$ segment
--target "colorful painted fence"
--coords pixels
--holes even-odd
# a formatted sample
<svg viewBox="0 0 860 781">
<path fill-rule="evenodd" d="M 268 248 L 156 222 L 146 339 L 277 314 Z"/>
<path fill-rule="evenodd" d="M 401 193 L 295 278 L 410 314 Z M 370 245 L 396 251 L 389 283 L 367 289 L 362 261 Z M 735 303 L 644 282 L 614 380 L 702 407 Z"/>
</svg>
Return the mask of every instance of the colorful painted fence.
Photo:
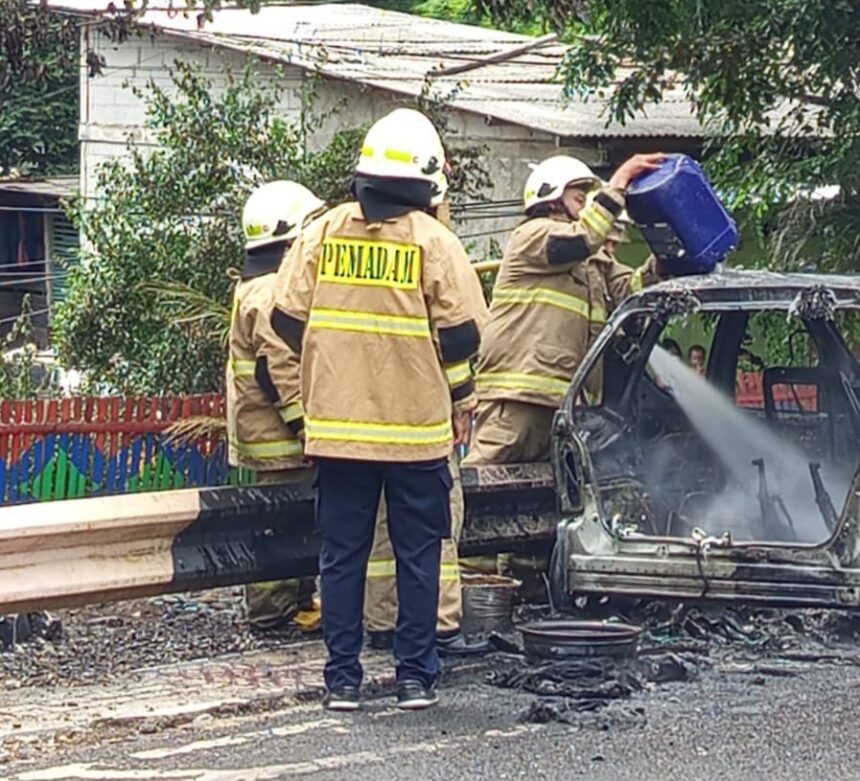
<svg viewBox="0 0 860 781">
<path fill-rule="evenodd" d="M 189 441 L 170 436 L 164 431 L 177 421 L 194 416 L 224 417 L 223 400 L 217 393 L 181 397 L 97 398 L 76 398 L 30 401 L 3 401 L 0 405 L 0 503 L 4 504 L 197 486 L 209 486 L 245 482 L 252 476 L 230 469 L 227 463 L 225 438 L 218 429 Z"/>
<path fill-rule="evenodd" d="M 773 385 L 772 391 L 775 411 L 781 412 L 810 414 L 818 412 L 818 388 L 811 384 L 778 383 Z M 762 372 L 750 372 L 744 373 L 738 372 L 736 380 L 735 403 L 742 407 L 757 409 L 764 409 L 765 403 L 763 376 Z"/>
</svg>

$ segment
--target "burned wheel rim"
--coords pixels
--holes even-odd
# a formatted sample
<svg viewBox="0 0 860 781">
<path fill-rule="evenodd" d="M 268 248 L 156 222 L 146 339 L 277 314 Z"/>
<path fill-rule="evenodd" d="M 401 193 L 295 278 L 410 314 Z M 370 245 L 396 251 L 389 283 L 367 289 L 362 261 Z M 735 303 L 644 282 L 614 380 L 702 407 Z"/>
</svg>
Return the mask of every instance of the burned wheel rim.
<svg viewBox="0 0 860 781">
<path fill-rule="evenodd" d="M 555 620 L 526 624 L 519 628 L 523 636 L 525 650 L 528 655 L 541 658 L 560 658 L 602 656 L 623 657 L 635 655 L 642 628 L 633 625 L 616 622 Z"/>
</svg>

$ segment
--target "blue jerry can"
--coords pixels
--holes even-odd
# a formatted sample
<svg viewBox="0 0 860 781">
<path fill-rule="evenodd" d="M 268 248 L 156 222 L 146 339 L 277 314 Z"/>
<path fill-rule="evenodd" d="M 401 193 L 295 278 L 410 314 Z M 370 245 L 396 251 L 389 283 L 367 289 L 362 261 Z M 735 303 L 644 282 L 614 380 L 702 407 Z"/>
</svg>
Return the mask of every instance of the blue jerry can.
<svg viewBox="0 0 860 781">
<path fill-rule="evenodd" d="M 635 222 L 656 256 L 662 260 L 668 272 L 674 276 L 709 273 L 738 246 L 739 236 L 736 224 L 724 207 L 698 163 L 686 155 L 676 154 L 669 157 L 658 170 L 646 174 L 634 180 L 628 188 L 627 207 L 630 218 Z"/>
</svg>

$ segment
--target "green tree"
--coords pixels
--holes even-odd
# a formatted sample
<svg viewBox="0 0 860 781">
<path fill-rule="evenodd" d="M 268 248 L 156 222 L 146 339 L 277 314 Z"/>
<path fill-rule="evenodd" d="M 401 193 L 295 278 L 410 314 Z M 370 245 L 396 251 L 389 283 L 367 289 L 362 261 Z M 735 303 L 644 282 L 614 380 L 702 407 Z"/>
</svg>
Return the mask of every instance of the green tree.
<svg viewBox="0 0 860 781">
<path fill-rule="evenodd" d="M 72 17 L 58 15 L 24 0 L 0 0 L 0 176 L 15 168 L 24 173 L 52 173 L 73 170 L 76 163 L 78 104 L 78 25 Z"/>
<path fill-rule="evenodd" d="M 84 370 L 94 381 L 123 392 L 193 392 L 219 388 L 223 361 L 222 324 L 217 315 L 227 308 L 233 281 L 227 271 L 240 267 L 243 256 L 240 219 L 242 203 L 256 184 L 269 179 L 294 178 L 312 185 L 324 198 L 342 197 L 339 187 L 349 163 L 336 153 L 332 163 L 343 167 L 342 176 L 328 168 L 329 180 L 307 181 L 302 168 L 311 167 L 317 155 L 303 155 L 304 126 L 287 122 L 274 111 L 281 92 L 276 80 L 260 87 L 251 68 L 237 76 L 228 76 L 226 89 L 216 97 L 211 82 L 190 66 L 177 62 L 170 72 L 174 90 L 165 90 L 151 83 L 137 94 L 146 101 L 146 125 L 158 147 L 151 152 L 129 143 L 127 159 L 104 163 L 99 170 L 94 203 L 80 198 L 72 211 L 85 245 L 80 264 L 70 275 L 67 299 L 55 316 L 54 325 L 62 361 Z"/>
<path fill-rule="evenodd" d="M 71 272 L 67 298 L 53 320 L 62 363 L 83 370 L 95 387 L 140 393 L 213 391 L 221 388 L 224 354 L 223 338 L 233 283 L 244 256 L 240 219 L 242 204 L 256 184 L 284 177 L 302 182 L 331 204 L 346 199 L 364 128 L 344 128 L 320 151 L 308 151 L 308 139 L 330 116 L 314 112 L 314 79 L 303 96 L 305 108 L 299 121 L 291 122 L 276 114 L 281 95 L 280 79 L 260 78 L 251 66 L 238 76 L 229 76 L 226 88 L 219 94 L 198 70 L 177 62 L 171 70 L 172 89 L 167 91 L 152 83 L 138 93 L 146 102 L 146 126 L 156 143 L 153 152 L 129 144 L 128 159 L 104 163 L 98 172 L 95 201 L 78 200 L 73 211 L 85 247 L 80 266 Z M 460 188 L 467 193 L 479 192 L 484 174 L 473 158 Z"/>
<path fill-rule="evenodd" d="M 538 14 L 553 21 L 572 46 L 562 69 L 568 96 L 609 97 L 611 116 L 622 121 L 683 86 L 710 133 L 708 168 L 733 207 L 755 217 L 755 223 L 768 240 L 771 264 L 784 268 L 798 268 L 810 263 L 827 270 L 857 270 L 860 266 L 860 244 L 855 240 L 860 223 L 860 92 L 857 50 L 860 45 L 860 4 L 850 0 L 652 0 L 534 0 L 526 5 L 515 0 L 477 0 L 479 10 L 506 24 Z M 829 202 L 808 197 L 814 190 L 825 185 L 839 186 L 838 195 Z"/>
<path fill-rule="evenodd" d="M 529 15 L 521 15 L 497 21 L 492 19 L 490 14 L 478 3 L 473 0 L 370 0 L 369 5 L 385 9 L 453 22 L 488 27 L 498 26 L 509 31 L 537 35 L 544 33 L 548 27 L 548 23 L 541 14 Z"/>
<path fill-rule="evenodd" d="M 36 361 L 37 346 L 35 341 L 31 314 L 32 308 L 29 296 L 25 296 L 22 303 L 21 313 L 0 344 L 0 399 L 30 399 L 40 396 L 54 395 L 57 389 L 51 386 L 50 376 Z"/>
</svg>

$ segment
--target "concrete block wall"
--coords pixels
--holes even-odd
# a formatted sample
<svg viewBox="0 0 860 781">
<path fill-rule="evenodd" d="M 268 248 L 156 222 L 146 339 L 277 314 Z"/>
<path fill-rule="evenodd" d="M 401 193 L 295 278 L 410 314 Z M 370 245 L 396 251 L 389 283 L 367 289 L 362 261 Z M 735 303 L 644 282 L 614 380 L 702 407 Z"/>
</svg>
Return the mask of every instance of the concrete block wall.
<svg viewBox="0 0 860 781">
<path fill-rule="evenodd" d="M 252 58 L 242 52 L 202 46 L 168 35 L 133 37 L 117 46 L 85 26 L 82 32 L 82 57 L 89 47 L 105 59 L 103 74 L 90 78 L 82 68 L 80 96 L 81 189 L 88 197 L 94 194 L 97 166 L 105 161 L 126 156 L 129 135 L 136 145 L 151 146 L 154 140 L 145 127 L 145 102 L 134 94 L 134 88 L 143 89 L 151 82 L 170 92 L 172 85 L 168 70 L 177 60 L 197 66 L 218 90 L 226 87 L 228 73 L 239 74 Z M 303 73 L 299 68 L 285 68 L 280 78 L 283 91 L 279 107 L 279 112 L 296 119 L 300 116 Z M 267 68 L 275 79 L 275 69 L 261 64 L 260 68 Z"/>
<path fill-rule="evenodd" d="M 133 94 L 132 87 L 144 88 L 149 80 L 169 89 L 168 69 L 176 59 L 198 65 L 217 87 L 226 85 L 226 71 L 240 72 L 248 62 L 248 55 L 221 47 L 209 47 L 167 35 L 135 37 L 117 46 L 85 27 L 82 34 L 82 53 L 90 47 L 105 58 L 104 74 L 89 79 L 84 71 L 81 84 L 81 187 L 86 196 L 94 195 L 97 165 L 107 160 L 125 156 L 127 139 L 130 134 L 138 145 L 150 145 L 154 142 L 144 127 L 145 117 L 144 102 Z M 559 149 L 553 135 L 463 112 L 453 112 L 450 119 L 448 141 L 453 157 L 458 146 L 486 145 L 488 151 L 487 164 L 493 184 L 484 197 L 492 201 L 520 200 L 530 163 L 558 153 L 576 154 L 595 166 L 601 159 L 596 143 Z M 325 79 L 318 83 L 317 109 L 324 111 L 335 106 L 342 106 L 309 141 L 315 148 L 324 145 L 338 128 L 369 124 L 398 105 L 415 105 L 412 97 L 343 80 Z M 509 214 L 476 218 L 475 213 L 454 225 L 476 258 L 485 257 L 492 237 L 504 248 L 509 232 L 522 218 L 518 207 L 499 207 Z M 287 117 L 298 120 L 301 109 L 301 87 L 307 75 L 297 67 L 283 66 L 280 77 L 272 64 L 256 61 L 260 72 L 280 79 L 284 89 L 279 111 Z"/>
</svg>

